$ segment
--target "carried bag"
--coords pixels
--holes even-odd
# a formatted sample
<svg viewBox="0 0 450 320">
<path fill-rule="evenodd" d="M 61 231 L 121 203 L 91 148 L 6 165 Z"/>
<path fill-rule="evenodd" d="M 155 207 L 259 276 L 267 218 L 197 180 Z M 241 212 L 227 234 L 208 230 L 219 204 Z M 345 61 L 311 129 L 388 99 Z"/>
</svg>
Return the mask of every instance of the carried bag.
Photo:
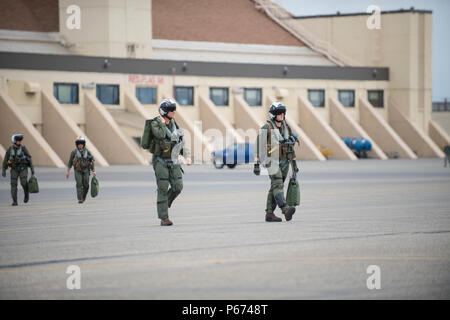
<svg viewBox="0 0 450 320">
<path fill-rule="evenodd" d="M 289 181 L 288 190 L 287 188 L 286 202 L 288 206 L 298 206 L 300 203 L 300 191 L 299 184 L 296 178 L 292 177 Z"/>
<path fill-rule="evenodd" d="M 97 178 L 93 176 L 91 180 L 91 197 L 93 197 L 93 198 L 97 196 L 99 191 L 99 183 Z"/>
<path fill-rule="evenodd" d="M 141 146 L 143 149 L 147 149 L 152 153 L 154 153 L 155 149 L 155 141 L 152 133 L 151 126 L 152 121 L 156 120 L 157 118 L 156 116 L 155 118 L 147 120 L 146 120 L 143 134 L 141 140 Z"/>
<path fill-rule="evenodd" d="M 37 193 L 39 192 L 39 188 L 37 179 L 36 177 L 32 175 L 29 180 L 28 183 L 28 189 L 29 193 Z"/>
<path fill-rule="evenodd" d="M 286 197 L 286 202 L 288 206 L 296 206 L 300 205 L 300 189 L 299 184 L 296 177 L 296 174 L 298 170 L 294 164 L 293 159 L 291 162 L 293 173 L 292 171 L 292 176 L 289 181 Z"/>
</svg>

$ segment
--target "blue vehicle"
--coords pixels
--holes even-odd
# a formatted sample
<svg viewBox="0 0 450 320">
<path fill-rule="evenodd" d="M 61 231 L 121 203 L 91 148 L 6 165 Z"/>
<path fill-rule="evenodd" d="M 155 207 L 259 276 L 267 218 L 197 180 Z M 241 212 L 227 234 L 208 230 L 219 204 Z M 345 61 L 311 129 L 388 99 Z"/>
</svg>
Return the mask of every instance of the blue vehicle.
<svg viewBox="0 0 450 320">
<path fill-rule="evenodd" d="M 226 164 L 230 169 L 234 168 L 237 164 L 241 164 L 250 163 L 254 162 L 254 143 L 235 143 L 222 150 L 217 150 L 211 153 L 212 162 L 217 169 L 222 169 Z"/>
<path fill-rule="evenodd" d="M 343 142 L 347 145 L 347 147 L 351 149 L 358 158 L 367 158 L 367 151 L 369 151 L 372 149 L 372 145 L 370 141 L 366 139 L 362 138 L 351 138 L 347 137 L 345 138 L 341 138 Z"/>
</svg>

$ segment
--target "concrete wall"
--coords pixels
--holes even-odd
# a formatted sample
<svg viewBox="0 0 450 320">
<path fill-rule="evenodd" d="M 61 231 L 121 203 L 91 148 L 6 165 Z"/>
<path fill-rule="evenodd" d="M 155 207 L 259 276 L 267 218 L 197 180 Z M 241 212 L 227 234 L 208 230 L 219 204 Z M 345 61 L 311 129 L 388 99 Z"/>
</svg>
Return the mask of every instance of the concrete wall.
<svg viewBox="0 0 450 320">
<path fill-rule="evenodd" d="M 432 112 L 432 120 L 442 128 L 448 134 L 450 134 L 450 112 Z"/>
<path fill-rule="evenodd" d="M 356 61 L 361 66 L 384 66 L 389 67 L 390 79 L 389 83 L 390 93 L 392 97 L 400 107 L 402 112 L 417 126 L 426 132 L 431 115 L 431 102 L 432 74 L 431 63 L 432 15 L 428 13 L 406 12 L 400 13 L 387 13 L 381 15 L 381 29 L 367 29 L 366 22 L 370 15 L 335 16 L 295 19 L 290 23 L 298 24 L 306 29 L 319 39 L 329 43 L 340 52 Z"/>
<path fill-rule="evenodd" d="M 369 158 L 376 158 L 385 160 L 388 158 L 381 149 L 368 133 L 355 121 L 353 117 L 349 116 L 344 108 L 340 102 L 333 98 L 329 98 L 330 112 L 330 124 L 331 126 L 341 138 L 346 137 L 364 138 L 370 141 L 372 145 L 372 149 L 367 152 Z"/>
<path fill-rule="evenodd" d="M 93 157 L 94 157 L 96 166 L 101 166 L 105 167 L 109 165 L 97 148 L 81 129 L 76 124 L 65 111 L 52 94 L 43 91 L 41 92 L 42 102 L 42 120 L 43 118 L 42 134 L 45 139 L 54 149 L 61 159 L 68 160 L 71 151 L 75 149 L 75 139 L 79 136 L 84 136 L 86 140 L 86 145 Z"/>
<path fill-rule="evenodd" d="M 338 159 L 357 160 L 356 156 L 353 153 L 344 143 L 337 134 L 330 126 L 317 112 L 308 100 L 300 96 L 298 99 L 299 109 L 300 111 L 298 119 L 300 126 L 313 141 L 317 145 L 328 150 L 333 150 L 329 158 L 334 159 Z"/>
<path fill-rule="evenodd" d="M 396 106 L 390 105 L 389 109 L 389 123 L 399 135 L 408 145 L 414 152 L 419 157 L 436 157 L 443 158 L 444 154 L 439 148 L 431 139 L 428 135 L 427 135 L 418 127 L 404 115 L 398 110 Z"/>
<path fill-rule="evenodd" d="M 436 144 L 441 150 L 444 150 L 444 147 L 450 145 L 450 137 L 448 133 L 441 127 L 435 121 L 431 120 L 429 126 L 429 135 L 430 137 Z"/>
<path fill-rule="evenodd" d="M 208 98 L 200 94 L 199 100 L 199 104 L 200 112 L 202 123 L 203 134 L 209 138 L 210 136 L 211 140 L 210 141 L 214 143 L 214 149 L 221 148 L 226 148 L 230 144 L 234 142 L 245 142 L 244 138 L 239 134 L 229 121 L 220 116 L 214 105 L 209 98 Z"/>
<path fill-rule="evenodd" d="M 113 1 L 103 0 L 90 1 L 86 0 L 59 0 L 59 28 L 61 36 L 65 38 L 67 42 L 74 45 L 71 49 L 74 53 L 86 55 L 118 57 L 151 58 L 152 52 L 151 42 L 152 36 L 152 21 L 151 0 L 117 0 Z M 72 21 L 73 13 L 67 13 L 67 9 L 72 5 L 80 7 L 81 19 L 80 29 L 69 29 L 67 25 L 67 20 Z"/>
<path fill-rule="evenodd" d="M 0 110 L 2 110 L 2 115 L 0 118 L 0 143 L 6 147 L 11 144 L 11 136 L 15 133 L 22 133 L 24 136 L 23 144 L 27 147 L 32 157 L 34 166 L 55 166 L 61 168 L 65 166 L 61 159 L 46 141 L 28 118 L 7 94 L 0 88 Z"/>
<path fill-rule="evenodd" d="M 362 107 L 361 99 L 366 99 L 367 90 L 385 90 L 385 101 L 389 98 L 388 81 L 352 81 L 332 80 L 276 79 L 177 76 L 141 75 L 76 72 L 32 71 L 0 69 L 0 84 L 38 131 L 42 133 L 43 123 L 43 115 L 41 89 L 51 95 L 54 82 L 74 82 L 79 84 L 79 104 L 60 104 L 63 110 L 92 141 L 109 164 L 118 163 L 102 150 L 94 135 L 111 130 L 109 120 L 98 121 L 96 125 L 100 129 L 90 133 L 87 127 L 89 119 L 86 94 L 95 98 L 95 84 L 119 84 L 120 96 L 119 105 L 101 105 L 108 115 L 113 115 L 113 119 L 127 140 L 134 136 L 141 136 L 144 120 L 158 115 L 158 102 L 165 97 L 173 97 L 173 86 L 189 85 L 194 87 L 194 103 L 191 107 L 178 105 L 176 119 L 180 125 L 189 131 L 194 141 L 190 142 L 191 149 L 198 153 L 194 160 L 201 159 L 207 161 L 213 148 L 203 133 L 209 129 L 216 129 L 222 136 L 228 127 L 244 140 L 250 130 L 263 124 L 267 116 L 268 108 L 274 99 L 282 101 L 287 106 L 288 114 L 287 119 L 292 120 L 299 126 L 292 126 L 303 142 L 302 146 L 296 150 L 299 159 L 323 159 L 316 146 L 323 143 L 335 152 L 339 149 L 329 147 L 330 136 L 328 130 L 306 129 L 309 124 L 302 123 L 302 110 L 297 97 L 301 97 L 307 102 L 308 89 L 325 89 L 325 108 L 312 107 L 315 115 L 329 126 L 331 115 L 330 98 L 337 99 L 339 89 L 355 89 L 355 108 L 345 108 L 345 115 L 360 123 L 362 127 L 385 152 L 393 150 L 386 150 L 360 120 Z M 209 99 L 209 87 L 229 87 L 229 106 L 216 107 Z M 139 86 L 157 88 L 157 99 L 155 104 L 143 105 L 135 98 L 135 89 Z M 257 87 L 262 89 L 262 105 L 249 107 L 243 98 L 242 88 Z M 385 108 L 369 109 L 385 120 L 389 117 L 387 111 L 388 103 Z M 34 93 L 26 93 L 26 87 L 32 87 L 36 83 L 40 88 Z M 203 130 L 196 127 L 196 121 L 202 121 Z M 140 152 L 136 142 L 132 141 L 133 148 Z M 193 148 L 193 142 L 200 144 L 202 148 Z M 334 129 L 330 130 L 337 136 Z M 121 151 L 127 153 L 126 148 Z M 142 128 L 137 126 L 138 121 Z"/>
<path fill-rule="evenodd" d="M 369 102 L 367 99 L 360 98 L 360 117 L 359 121 L 361 125 L 365 130 L 380 147 L 388 157 L 392 157 L 397 156 L 401 158 L 417 159 L 416 155 L 388 123 L 375 109 Z"/>
<path fill-rule="evenodd" d="M 123 133 L 111 115 L 95 96 L 86 92 L 85 97 L 86 119 L 86 132 L 91 138 L 102 154 L 103 154 L 110 164 L 138 164 L 145 165 L 147 162 L 140 152 L 139 148 L 134 141 L 133 141 Z"/>
</svg>

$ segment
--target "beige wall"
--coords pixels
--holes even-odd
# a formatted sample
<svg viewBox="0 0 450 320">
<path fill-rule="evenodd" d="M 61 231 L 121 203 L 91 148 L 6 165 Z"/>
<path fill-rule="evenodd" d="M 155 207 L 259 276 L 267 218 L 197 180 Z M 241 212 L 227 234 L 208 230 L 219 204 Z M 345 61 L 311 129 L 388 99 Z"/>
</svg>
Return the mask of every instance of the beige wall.
<svg viewBox="0 0 450 320">
<path fill-rule="evenodd" d="M 435 121 L 431 120 L 429 126 L 429 135 L 432 140 L 433 140 L 440 149 L 440 150 L 444 150 L 445 146 L 450 146 L 450 138 L 449 134 L 438 125 Z"/>
<path fill-rule="evenodd" d="M 116 57 L 151 58 L 152 50 L 151 46 L 152 30 L 152 23 L 151 0 L 98 0 L 94 1 L 84 0 L 59 0 L 59 4 L 60 34 L 70 43 L 76 44 L 71 49 L 74 53 L 86 55 Z M 69 29 L 66 23 L 70 16 L 66 11 L 70 5 L 77 5 L 81 10 L 81 22 L 80 29 Z M 130 49 L 134 47 L 134 52 Z"/>
<path fill-rule="evenodd" d="M 253 127 L 253 123 L 247 123 L 241 119 L 242 108 L 235 104 L 237 100 L 243 100 L 242 89 L 246 87 L 262 87 L 262 106 L 248 107 L 246 117 L 253 117 L 254 122 L 262 122 L 266 119 L 269 106 L 272 100 L 280 100 L 286 104 L 289 119 L 294 119 L 299 128 L 311 141 L 310 150 L 313 154 L 308 156 L 300 152 L 301 158 L 314 158 L 312 146 L 316 148 L 324 133 L 320 130 L 306 129 L 309 125 L 302 117 L 298 99 L 308 100 L 308 89 L 325 89 L 325 108 L 312 108 L 319 121 L 329 126 L 331 122 L 330 115 L 330 99 L 337 99 L 339 89 L 355 89 L 355 108 L 345 108 L 345 115 L 360 123 L 361 98 L 367 99 L 367 90 L 379 89 L 384 90 L 385 101 L 390 98 L 389 81 L 356 81 L 289 79 L 268 79 L 182 76 L 140 75 L 75 72 L 33 71 L 1 69 L 0 74 L 0 85 L 32 122 L 37 130 L 42 130 L 42 100 L 40 90 L 33 94 L 26 94 L 27 84 L 37 84 L 38 88 L 52 94 L 54 82 L 74 82 L 79 84 L 79 103 L 72 105 L 62 104 L 61 107 L 78 126 L 82 131 L 86 132 L 99 149 L 101 153 L 110 164 L 117 162 L 105 154 L 87 128 L 89 116 L 86 111 L 86 94 L 96 97 L 95 84 L 118 84 L 120 89 L 120 103 L 116 105 L 101 105 L 114 116 L 114 122 L 123 120 L 119 114 L 126 115 L 131 112 L 139 116 L 141 120 L 158 115 L 157 106 L 158 102 L 165 97 L 173 97 L 173 86 L 194 86 L 194 102 L 192 106 L 179 106 L 178 118 L 194 133 L 195 121 L 203 120 L 203 132 L 214 124 L 214 119 L 219 121 L 220 126 L 215 126 L 221 130 L 229 126 L 241 133 Z M 137 86 L 157 87 L 157 100 L 155 104 L 136 106 L 135 90 Z M 214 86 L 229 88 L 229 107 L 216 107 L 209 98 L 209 88 Z M 119 128 L 128 139 L 138 134 L 139 130 L 133 130 L 121 123 Z M 388 117 L 386 108 L 372 108 L 374 112 L 386 121 Z M 201 141 L 203 153 L 209 155 L 209 151 L 205 153 L 207 143 L 202 134 L 197 132 L 196 135 Z M 339 138 L 335 131 L 330 127 L 334 136 Z M 108 125 L 108 120 L 97 125 Z M 93 84 L 94 88 L 84 88 Z"/>
<path fill-rule="evenodd" d="M 24 136 L 23 144 L 27 147 L 32 157 L 34 165 L 41 166 L 53 166 L 61 168 L 65 166 L 61 159 L 33 125 L 24 112 L 14 102 L 3 89 L 0 89 L 0 106 L 1 114 L 0 121 L 0 144 L 4 145 L 6 149 L 11 143 L 11 136 L 15 133 L 22 133 Z"/>
<path fill-rule="evenodd" d="M 135 142 L 130 139 L 119 127 L 111 115 L 95 96 L 89 93 L 85 93 L 86 123 L 86 133 L 91 137 L 93 141 L 110 164 L 139 164 L 141 165 L 148 164 Z"/>
<path fill-rule="evenodd" d="M 356 156 L 353 153 L 343 142 L 338 135 L 322 117 L 318 113 L 316 110 L 306 98 L 300 96 L 298 101 L 299 111 L 299 118 L 298 120 L 301 127 L 317 146 L 319 146 L 323 149 L 332 152 L 328 157 L 332 159 L 336 159 L 357 160 Z"/>
<path fill-rule="evenodd" d="M 387 157 L 370 135 L 366 132 L 352 116 L 348 114 L 348 112 L 337 99 L 333 98 L 329 98 L 329 103 L 331 111 L 330 116 L 330 123 L 332 127 L 341 138 L 345 137 L 354 138 L 363 138 L 368 140 L 371 142 L 372 146 L 371 150 L 366 152 L 369 158 L 376 158 L 386 160 Z"/>
<path fill-rule="evenodd" d="M 447 134 L 450 134 L 450 112 L 432 112 L 432 120 L 438 124 L 441 128 L 445 130 Z"/>
<path fill-rule="evenodd" d="M 438 157 L 443 158 L 444 154 L 428 135 L 419 128 L 416 124 L 411 121 L 398 109 L 392 106 L 389 109 L 389 123 L 399 135 L 408 145 L 414 152 L 419 157 Z"/>
<path fill-rule="evenodd" d="M 381 14 L 381 29 L 368 30 L 366 23 L 369 15 L 340 16 L 297 19 L 292 22 L 304 27 L 320 39 L 328 42 L 339 51 L 357 61 L 359 66 L 380 66 L 389 67 L 390 76 L 389 89 L 391 97 L 388 101 L 394 102 L 409 119 L 426 132 L 431 115 L 431 90 L 432 86 L 431 61 L 432 15 L 428 13 L 416 13 L 407 12 L 401 13 Z"/>
<path fill-rule="evenodd" d="M 417 157 L 411 149 L 393 129 L 388 123 L 377 111 L 369 102 L 367 99 L 361 98 L 359 102 L 360 104 L 360 117 L 359 121 L 361 125 L 365 130 L 370 135 L 374 142 L 376 142 L 388 157 L 398 157 L 403 158 L 416 159 Z"/>
<path fill-rule="evenodd" d="M 76 124 L 64 110 L 55 98 L 52 93 L 41 91 L 42 101 L 42 116 L 43 120 L 42 131 L 42 135 L 64 162 L 68 161 L 71 151 L 75 149 L 75 138 L 82 135 L 86 140 L 86 145 L 93 157 L 94 157 L 96 166 L 109 166 L 109 164 L 89 138 Z"/>
</svg>

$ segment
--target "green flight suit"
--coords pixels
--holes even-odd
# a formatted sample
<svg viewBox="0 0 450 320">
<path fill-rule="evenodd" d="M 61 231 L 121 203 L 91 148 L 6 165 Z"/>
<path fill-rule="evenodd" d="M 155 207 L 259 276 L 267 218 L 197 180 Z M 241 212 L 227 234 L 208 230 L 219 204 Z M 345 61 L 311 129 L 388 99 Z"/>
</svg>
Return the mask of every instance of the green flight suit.
<svg viewBox="0 0 450 320">
<path fill-rule="evenodd" d="M 77 197 L 78 201 L 85 201 L 89 188 L 89 184 L 90 170 L 95 171 L 94 164 L 94 159 L 87 148 L 84 148 L 81 152 L 77 148 L 71 152 L 69 160 L 67 164 L 68 168 L 74 167 L 74 174 L 76 183 Z"/>
<path fill-rule="evenodd" d="M 7 170 L 8 166 L 11 168 L 10 174 L 11 178 L 11 195 L 14 203 L 17 203 L 18 181 L 20 178 L 20 182 L 25 194 L 26 199 L 29 195 L 28 186 L 28 167 L 30 167 L 32 175 L 34 175 L 34 169 L 31 157 L 26 147 L 22 145 L 18 147 L 15 144 L 10 146 L 6 152 L 2 166 L 3 173 Z"/>
<path fill-rule="evenodd" d="M 173 119 L 167 125 L 156 118 L 151 124 L 151 128 L 156 144 L 152 159 L 152 163 L 157 181 L 157 211 L 159 219 L 168 219 L 168 211 L 176 197 L 180 194 L 183 188 L 182 171 L 181 165 L 178 162 L 177 154 L 171 154 L 177 142 L 182 144 L 181 140 L 171 142 L 170 135 L 178 128 Z M 187 156 L 189 152 L 187 148 L 183 147 L 181 150 L 180 154 Z"/>
<path fill-rule="evenodd" d="M 266 213 L 273 213 L 277 206 L 278 205 L 283 211 L 287 206 L 284 195 L 284 183 L 288 174 L 290 161 L 296 157 L 295 152 L 292 146 L 284 146 L 283 142 L 288 139 L 289 135 L 291 134 L 291 130 L 285 121 L 283 121 L 282 125 L 279 129 L 274 122 L 269 123 L 269 122 L 262 126 L 259 132 L 256 144 L 257 146 L 257 154 L 259 158 L 265 160 L 271 182 L 267 197 L 266 208 Z"/>
</svg>

